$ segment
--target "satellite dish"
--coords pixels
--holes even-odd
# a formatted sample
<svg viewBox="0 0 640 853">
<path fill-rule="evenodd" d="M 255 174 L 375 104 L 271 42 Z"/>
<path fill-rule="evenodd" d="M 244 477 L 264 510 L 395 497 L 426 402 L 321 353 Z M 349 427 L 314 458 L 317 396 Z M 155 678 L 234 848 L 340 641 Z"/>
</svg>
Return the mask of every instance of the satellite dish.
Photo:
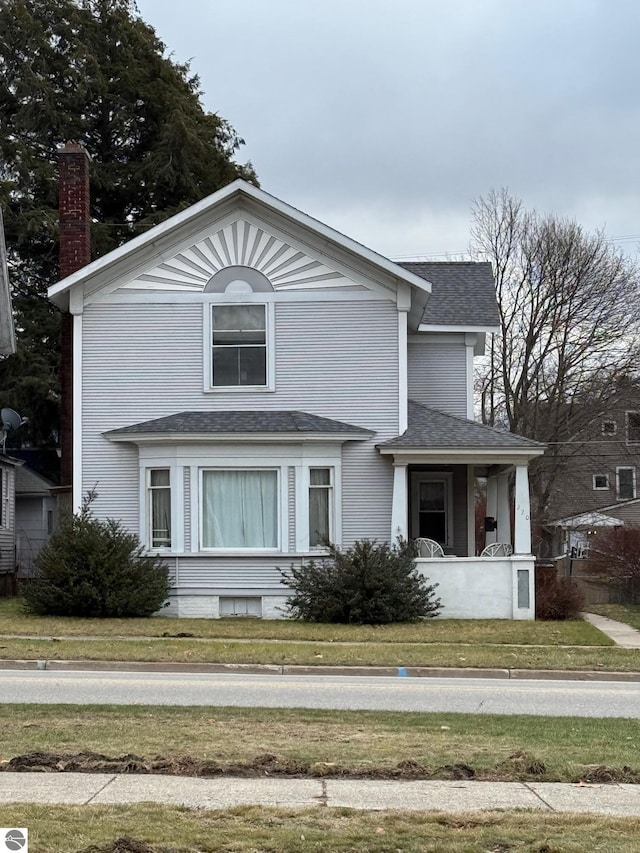
<svg viewBox="0 0 640 853">
<path fill-rule="evenodd" d="M 22 418 L 15 410 L 5 407 L 0 409 L 0 443 L 3 453 L 5 453 L 7 435 L 9 432 L 17 429 L 28 422 L 28 418 Z"/>
<path fill-rule="evenodd" d="M 3 431 L 9 431 L 17 429 L 25 422 L 17 412 L 10 408 L 2 408 L 0 411 L 0 417 L 1 427 Z"/>
</svg>

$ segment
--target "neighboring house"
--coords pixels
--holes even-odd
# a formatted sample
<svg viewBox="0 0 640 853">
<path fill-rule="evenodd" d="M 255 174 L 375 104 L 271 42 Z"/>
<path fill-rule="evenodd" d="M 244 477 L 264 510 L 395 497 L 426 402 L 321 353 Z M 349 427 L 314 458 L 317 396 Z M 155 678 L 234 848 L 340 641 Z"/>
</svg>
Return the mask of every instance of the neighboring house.
<svg viewBox="0 0 640 853">
<path fill-rule="evenodd" d="M 550 519 L 549 528 L 553 534 L 553 555 L 569 554 L 579 558 L 587 554 L 590 540 L 602 529 L 626 524 L 640 525 L 640 484 L 637 479 L 640 474 L 640 389 L 634 382 L 626 381 L 620 383 L 608 401 L 582 429 L 578 430 L 560 454 L 558 485 L 551 495 L 547 514 Z"/>
<path fill-rule="evenodd" d="M 16 470 L 15 496 L 16 559 L 20 578 L 33 575 L 35 558 L 55 528 L 57 516 L 57 500 L 55 496 L 55 484 L 30 468 L 26 464 Z"/>
<path fill-rule="evenodd" d="M 393 542 L 399 537 L 427 537 L 440 542 L 445 556 L 418 559 L 419 569 L 439 585 L 445 616 L 533 618 L 534 604 L 527 463 L 544 451 L 536 442 L 473 423 L 473 359 L 484 352 L 485 334 L 498 326 L 494 287 L 488 263 L 396 264 L 247 183 L 237 181 L 49 288 L 52 301 L 73 315 L 73 498 L 76 508 L 90 489 L 98 492 L 93 507 L 100 517 L 116 517 L 139 535 L 149 551 L 163 555 L 173 574 L 172 614 L 208 617 L 245 614 L 278 617 L 287 595 L 279 571 L 321 554 L 326 539 L 345 547 L 362 538 Z M 497 517 L 496 539 L 513 544 L 514 556 L 475 556 L 474 477 L 490 477 L 489 514 Z M 515 471 L 515 521 L 511 538 L 510 479 Z"/>
</svg>

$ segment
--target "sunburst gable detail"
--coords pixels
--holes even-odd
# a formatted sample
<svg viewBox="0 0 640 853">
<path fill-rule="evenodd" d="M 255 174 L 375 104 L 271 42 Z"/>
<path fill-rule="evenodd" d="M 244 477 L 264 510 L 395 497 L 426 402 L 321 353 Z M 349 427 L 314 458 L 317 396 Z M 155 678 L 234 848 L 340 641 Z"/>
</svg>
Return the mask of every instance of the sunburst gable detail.
<svg viewBox="0 0 640 853">
<path fill-rule="evenodd" d="M 141 274 L 120 287 L 127 289 L 156 289 L 165 291 L 202 292 L 210 278 L 224 268 L 230 266 L 247 266 L 257 269 L 269 279 L 275 290 L 300 290 L 346 287 L 354 289 L 354 282 L 342 274 L 254 224 L 240 218 L 219 230 Z"/>
</svg>

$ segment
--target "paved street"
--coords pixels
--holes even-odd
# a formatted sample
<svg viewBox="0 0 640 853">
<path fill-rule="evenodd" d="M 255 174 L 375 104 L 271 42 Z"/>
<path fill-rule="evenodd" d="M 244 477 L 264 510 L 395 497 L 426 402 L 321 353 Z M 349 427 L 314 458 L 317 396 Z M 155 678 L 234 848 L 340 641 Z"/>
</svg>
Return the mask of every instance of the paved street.
<svg viewBox="0 0 640 853">
<path fill-rule="evenodd" d="M 0 702 L 99 704 L 206 705 L 265 707 L 295 707 L 355 710 L 442 711 L 480 713 L 640 718 L 640 683 L 534 680 L 372 677 L 182 673 L 29 671 L 0 671 Z"/>
</svg>

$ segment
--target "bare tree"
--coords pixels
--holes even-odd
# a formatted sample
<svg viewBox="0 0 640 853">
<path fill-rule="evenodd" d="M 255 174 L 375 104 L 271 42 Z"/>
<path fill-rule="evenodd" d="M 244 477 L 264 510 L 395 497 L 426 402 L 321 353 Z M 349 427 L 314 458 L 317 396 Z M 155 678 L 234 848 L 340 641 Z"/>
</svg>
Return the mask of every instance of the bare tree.
<svg viewBox="0 0 640 853">
<path fill-rule="evenodd" d="M 637 266 L 612 248 L 601 232 L 587 233 L 576 222 L 527 210 L 503 188 L 474 203 L 471 247 L 475 256 L 493 263 L 500 316 L 500 332 L 494 336 L 487 364 L 478 380 L 483 422 L 507 427 L 512 431 L 550 444 L 548 453 L 532 471 L 533 496 L 542 521 L 550 493 L 573 446 L 577 449 L 589 424 L 602 417 L 610 397 L 616 390 L 619 379 L 635 374 L 638 362 L 640 273 Z"/>
</svg>

